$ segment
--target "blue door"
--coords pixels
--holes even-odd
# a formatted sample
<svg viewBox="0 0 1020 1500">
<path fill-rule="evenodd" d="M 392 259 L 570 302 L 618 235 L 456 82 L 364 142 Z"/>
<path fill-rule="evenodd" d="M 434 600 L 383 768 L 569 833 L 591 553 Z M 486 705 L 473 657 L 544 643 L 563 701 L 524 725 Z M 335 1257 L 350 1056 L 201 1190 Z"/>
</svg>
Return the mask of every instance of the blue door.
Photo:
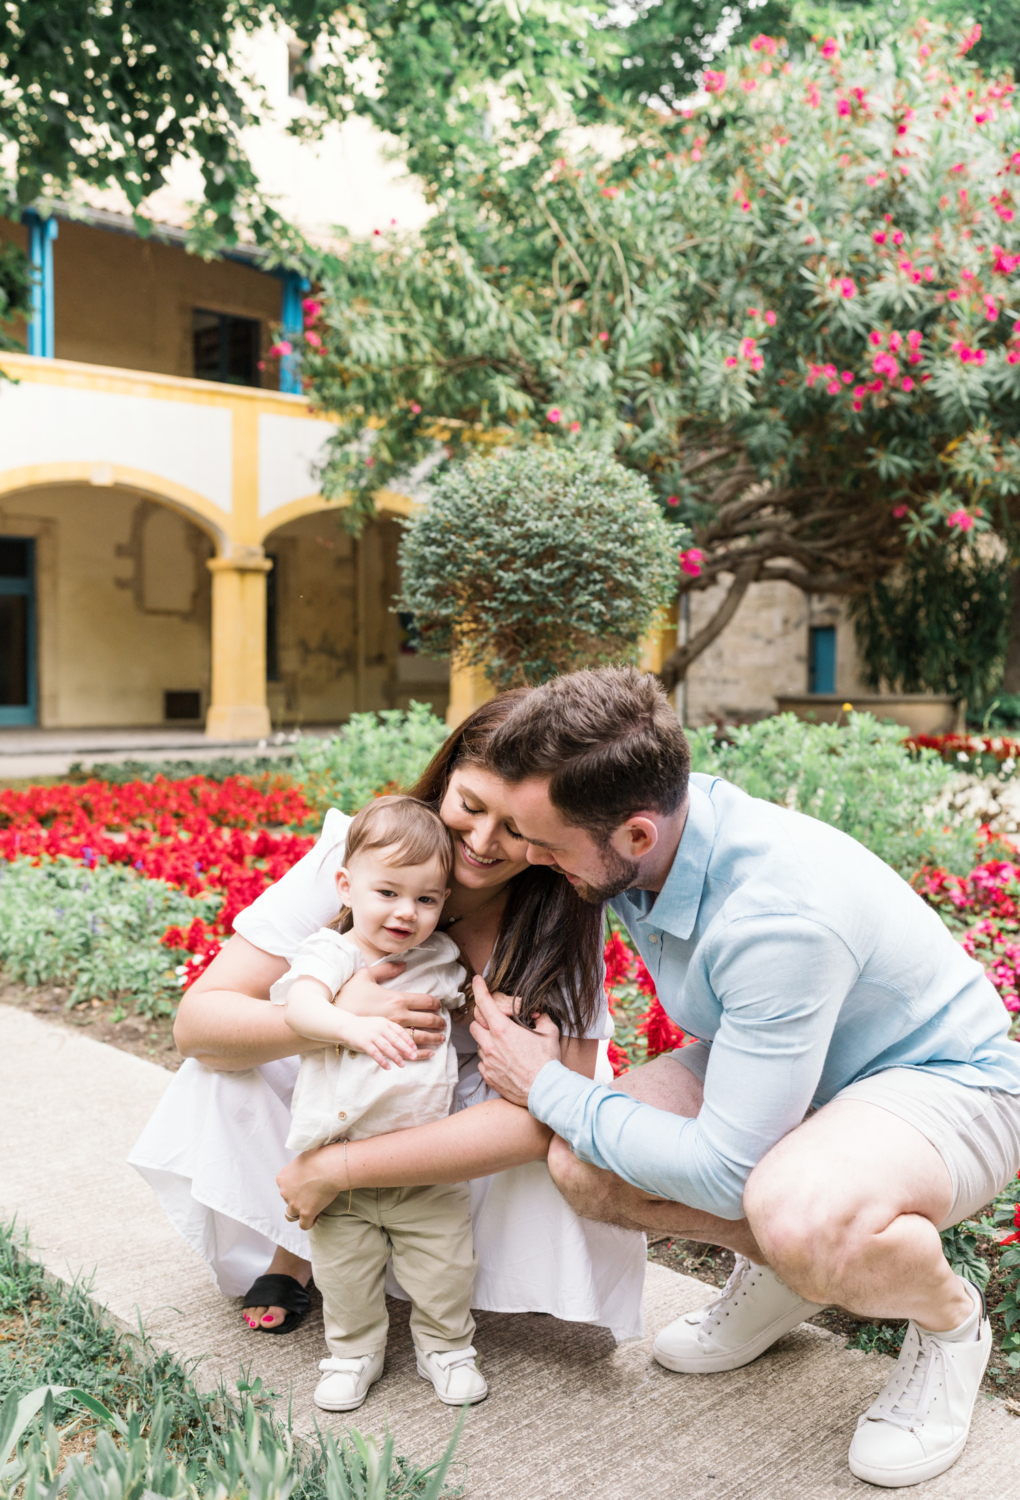
<svg viewBox="0 0 1020 1500">
<path fill-rule="evenodd" d="M 812 694 L 834 694 L 836 690 L 835 684 L 836 670 L 836 630 L 834 626 L 810 627 L 809 638 L 809 676 L 808 691 Z"/>
<path fill-rule="evenodd" d="M 36 721 L 34 541 L 23 538 L 0 537 L 0 726 L 33 725 Z"/>
</svg>

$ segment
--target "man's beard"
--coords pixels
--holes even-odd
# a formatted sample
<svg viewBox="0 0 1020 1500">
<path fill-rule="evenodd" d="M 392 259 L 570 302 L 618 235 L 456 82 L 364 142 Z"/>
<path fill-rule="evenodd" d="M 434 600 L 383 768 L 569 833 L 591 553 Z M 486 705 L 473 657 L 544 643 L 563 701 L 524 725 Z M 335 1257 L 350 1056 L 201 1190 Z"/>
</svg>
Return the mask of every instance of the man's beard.
<svg viewBox="0 0 1020 1500">
<path fill-rule="evenodd" d="M 580 882 L 573 888 L 586 903 L 601 905 L 634 885 L 638 877 L 639 861 L 624 858 L 608 843 L 600 847 L 604 862 L 603 879 L 599 884 Z"/>
</svg>

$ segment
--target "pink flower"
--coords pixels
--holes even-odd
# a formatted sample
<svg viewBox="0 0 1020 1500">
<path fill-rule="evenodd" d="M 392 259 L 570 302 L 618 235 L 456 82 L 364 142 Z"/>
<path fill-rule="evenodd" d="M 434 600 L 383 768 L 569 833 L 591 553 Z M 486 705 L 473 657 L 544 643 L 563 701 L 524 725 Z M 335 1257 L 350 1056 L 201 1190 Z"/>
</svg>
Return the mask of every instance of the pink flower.
<svg viewBox="0 0 1020 1500">
<path fill-rule="evenodd" d="M 867 389 L 865 385 L 861 384 L 855 386 L 852 393 L 855 399 L 859 400 L 862 399 L 865 394 Z"/>
<path fill-rule="evenodd" d="M 742 79 L 740 85 L 744 93 L 749 93 L 755 90 L 757 86 L 756 80 L 751 79 Z"/>
<path fill-rule="evenodd" d="M 304 299 L 302 306 L 305 325 L 316 322 L 322 311 L 322 303 L 314 299 Z"/>
<path fill-rule="evenodd" d="M 759 314 L 759 309 L 755 307 L 748 307 L 746 311 L 747 316 L 757 317 Z"/>
<path fill-rule="evenodd" d="M 902 379 L 901 388 L 904 392 L 908 393 L 914 389 L 914 381 L 909 377 Z"/>
<path fill-rule="evenodd" d="M 852 384 L 854 377 L 853 372 L 849 370 L 846 370 L 842 372 L 841 378 L 843 383 L 847 385 Z"/>
<path fill-rule="evenodd" d="M 902 503 L 892 508 L 892 515 L 897 519 L 901 519 L 908 514 L 909 507 L 906 503 Z"/>
<path fill-rule="evenodd" d="M 320 348 L 322 344 L 322 338 L 315 332 L 310 330 L 305 333 L 305 340 L 307 344 L 314 348 Z"/>
<path fill-rule="evenodd" d="M 547 419 L 550 423 L 557 424 L 562 420 L 562 412 L 556 408 L 552 408 L 547 413 Z"/>
<path fill-rule="evenodd" d="M 293 351 L 291 343 L 286 340 L 280 340 L 269 349 L 270 357 L 276 358 L 285 357 L 291 355 Z"/>
<path fill-rule="evenodd" d="M 875 244 L 880 245 L 884 245 L 886 242 L 887 236 L 884 231 L 873 231 L 872 238 Z"/>
<path fill-rule="evenodd" d="M 857 293 L 857 289 L 853 280 L 848 277 L 839 278 L 838 285 L 840 293 L 844 299 L 852 299 Z"/>
<path fill-rule="evenodd" d="M 933 267 L 929 266 L 923 267 L 923 278 L 929 282 L 933 281 L 935 273 Z"/>
<path fill-rule="evenodd" d="M 1007 351 L 1007 362 L 1012 365 L 1020 363 L 1020 349 L 1014 349 Z"/>
<path fill-rule="evenodd" d="M 750 42 L 751 50 L 758 52 L 765 52 L 768 56 L 773 56 L 777 53 L 778 44 L 777 40 L 765 34 L 760 34 Z"/>
<path fill-rule="evenodd" d="M 829 37 L 825 41 L 821 49 L 821 56 L 827 60 L 833 60 L 839 57 L 839 48 L 835 38 Z"/>
<path fill-rule="evenodd" d="M 876 375 L 880 375 L 889 379 L 895 379 L 899 372 L 899 366 L 896 360 L 888 353 L 883 352 L 876 355 L 872 362 L 873 369 Z"/>
<path fill-rule="evenodd" d="M 852 111 L 852 107 L 850 101 L 844 97 L 837 98 L 837 114 L 841 117 L 847 117 L 851 115 Z"/>
<path fill-rule="evenodd" d="M 734 356 L 728 356 L 725 360 L 725 366 L 728 368 L 733 368 L 737 366 L 738 362 L 737 358 Z"/>
<path fill-rule="evenodd" d="M 896 230 L 892 236 L 893 244 L 898 247 L 903 244 L 905 237 L 904 232 Z"/>
<path fill-rule="evenodd" d="M 994 296 L 990 294 L 985 294 L 983 298 L 986 320 L 993 322 L 997 321 L 999 312 Z"/>
<path fill-rule="evenodd" d="M 605 331 L 601 331 L 597 336 L 599 341 L 603 343 L 608 342 L 609 338 L 609 333 Z"/>
<path fill-rule="evenodd" d="M 749 212 L 751 206 L 749 200 L 743 199 L 739 205 L 742 212 Z"/>
<path fill-rule="evenodd" d="M 1014 255 L 1008 254 L 998 244 L 991 247 L 994 254 L 993 270 L 1005 274 L 1011 274 L 1020 264 L 1020 254 Z"/>
<path fill-rule="evenodd" d="M 755 371 L 759 371 L 763 368 L 764 364 L 763 356 L 756 354 L 751 358 L 751 368 Z"/>
<path fill-rule="evenodd" d="M 957 49 L 957 56 L 962 56 L 972 48 L 981 37 L 982 31 L 980 24 L 975 24 L 963 37 Z"/>
<path fill-rule="evenodd" d="M 820 93 L 816 84 L 811 81 L 806 90 L 805 97 L 805 101 L 810 108 L 818 108 L 820 104 Z"/>
<path fill-rule="evenodd" d="M 826 389 L 828 394 L 832 395 L 836 395 L 840 393 L 841 389 L 839 382 L 835 380 L 828 382 Z"/>
<path fill-rule="evenodd" d="M 370 468 L 374 467 L 375 463 L 375 458 L 371 456 L 365 457 L 365 463 L 366 467 Z"/>
<path fill-rule="evenodd" d="M 753 358 L 756 348 L 756 340 L 750 337 L 746 337 L 741 340 L 739 351 L 741 357 L 747 359 Z"/>
<path fill-rule="evenodd" d="M 675 495 L 667 496 L 666 504 L 671 507 L 677 507 L 680 503 L 679 497 Z"/>
<path fill-rule="evenodd" d="M 967 533 L 975 524 L 975 519 L 965 509 L 958 509 L 949 514 L 946 521 L 947 526 L 951 529 L 957 528 L 962 532 Z"/>
<path fill-rule="evenodd" d="M 679 551 L 678 556 L 682 571 L 690 576 L 696 577 L 700 575 L 705 554 L 699 549 L 693 548 L 686 551 Z"/>
<path fill-rule="evenodd" d="M 581 425 L 580 421 L 574 420 L 569 425 L 569 432 L 577 434 L 581 429 Z"/>
<path fill-rule="evenodd" d="M 707 93 L 711 94 L 720 94 L 726 89 L 727 76 L 725 71 L 714 71 L 707 68 L 704 73 L 704 86 Z"/>
<path fill-rule="evenodd" d="M 611 199 L 615 199 L 619 192 L 619 188 L 613 184 L 602 188 L 601 191 L 601 196 Z"/>
<path fill-rule="evenodd" d="M 869 341 L 873 346 L 880 347 L 884 341 L 884 336 L 879 330 L 872 330 L 869 335 Z"/>
<path fill-rule="evenodd" d="M 409 406 L 410 411 L 414 415 L 420 414 L 422 407 L 416 402 L 412 401 Z"/>
<path fill-rule="evenodd" d="M 897 332 L 893 331 L 890 335 L 889 340 L 889 349 L 894 352 L 898 351 L 901 346 L 903 341 L 901 335 Z"/>
<path fill-rule="evenodd" d="M 777 316 L 775 312 L 771 310 L 767 310 L 764 314 L 765 323 L 769 326 L 775 326 L 777 320 Z"/>
</svg>

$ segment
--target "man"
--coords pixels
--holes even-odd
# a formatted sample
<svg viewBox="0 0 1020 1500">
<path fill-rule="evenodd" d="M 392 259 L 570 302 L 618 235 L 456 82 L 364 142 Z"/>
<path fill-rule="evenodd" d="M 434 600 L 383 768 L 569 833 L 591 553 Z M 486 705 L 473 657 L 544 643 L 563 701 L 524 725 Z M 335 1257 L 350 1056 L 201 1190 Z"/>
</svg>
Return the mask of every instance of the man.
<svg viewBox="0 0 1020 1500">
<path fill-rule="evenodd" d="M 1007 1039 L 1008 1016 L 984 973 L 901 878 L 854 840 L 822 823 L 749 797 L 723 780 L 689 773 L 689 748 L 674 714 L 654 680 L 632 669 L 601 669 L 556 679 L 526 696 L 494 739 L 490 768 L 511 785 L 510 807 L 531 861 L 557 868 L 588 900 L 610 900 L 651 971 L 664 1009 L 697 1043 L 632 1070 L 614 1089 L 600 1086 L 560 1065 L 553 1026 L 544 1018 L 533 1033 L 505 1018 L 477 979 L 475 1034 L 484 1078 L 555 1131 L 549 1166 L 563 1194 L 582 1216 L 726 1246 L 737 1254 L 736 1270 L 718 1300 L 658 1333 L 653 1356 L 666 1368 L 694 1373 L 737 1368 L 754 1359 L 801 1320 L 834 1303 L 859 1316 L 910 1319 L 897 1370 L 854 1432 L 848 1463 L 856 1476 L 889 1488 L 913 1484 L 946 1470 L 962 1452 L 992 1339 L 981 1296 L 945 1261 L 938 1232 L 987 1204 L 1020 1168 L 1020 1047 Z"/>
</svg>

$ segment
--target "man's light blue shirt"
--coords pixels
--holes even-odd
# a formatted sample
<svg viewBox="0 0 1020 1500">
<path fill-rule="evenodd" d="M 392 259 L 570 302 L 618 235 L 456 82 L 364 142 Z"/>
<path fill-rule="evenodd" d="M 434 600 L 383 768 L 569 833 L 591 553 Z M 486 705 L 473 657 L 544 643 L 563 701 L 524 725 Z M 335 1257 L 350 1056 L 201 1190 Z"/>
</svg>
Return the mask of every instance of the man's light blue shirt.
<svg viewBox="0 0 1020 1500">
<path fill-rule="evenodd" d="M 1009 1016 L 979 963 L 968 957 L 939 918 L 894 871 L 852 838 L 819 821 L 753 798 L 719 778 L 691 776 L 689 811 L 677 854 L 660 894 L 631 889 L 612 902 L 652 974 L 664 1010 L 689 1035 L 710 1044 L 701 1113 L 692 1119 L 654 1109 L 551 1062 L 542 1069 L 529 1092 L 529 1111 L 565 1139 L 580 1159 L 608 1169 L 645 1191 L 727 1218 L 741 1218 L 743 1187 L 754 1165 L 791 1128 L 853 1081 L 892 1067 L 920 1067 L 967 1085 L 1020 1092 L 1020 1046 L 1008 1039 Z"/>
</svg>

